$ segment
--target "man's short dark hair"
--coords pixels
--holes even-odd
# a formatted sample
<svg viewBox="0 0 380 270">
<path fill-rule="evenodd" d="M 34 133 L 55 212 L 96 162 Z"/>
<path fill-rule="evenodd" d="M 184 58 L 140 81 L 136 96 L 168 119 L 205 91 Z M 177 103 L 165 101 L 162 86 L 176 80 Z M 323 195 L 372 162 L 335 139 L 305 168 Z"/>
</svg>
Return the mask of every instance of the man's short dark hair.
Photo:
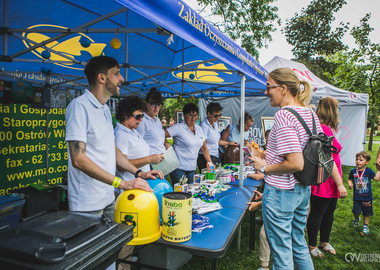
<svg viewBox="0 0 380 270">
<path fill-rule="evenodd" d="M 119 67 L 117 60 L 111 57 L 107 56 L 98 56 L 91 58 L 85 68 L 84 72 L 90 85 L 91 86 L 95 85 L 97 81 L 97 77 L 99 73 L 102 73 L 107 75 L 109 69 L 116 67 Z"/>
<path fill-rule="evenodd" d="M 212 102 L 208 104 L 207 107 L 207 112 L 211 113 L 215 113 L 221 111 L 222 111 L 223 108 L 222 107 L 219 103 L 215 102 Z"/>
<path fill-rule="evenodd" d="M 188 114 L 192 112 L 198 113 L 198 108 L 195 104 L 191 103 L 186 104 L 183 108 L 183 112 L 184 114 Z"/>
<path fill-rule="evenodd" d="M 116 112 L 116 119 L 121 122 L 122 122 L 128 118 L 133 116 L 133 113 L 138 110 L 144 111 L 146 105 L 145 101 L 141 98 L 137 96 L 133 95 L 126 97 L 119 102 Z"/>
</svg>

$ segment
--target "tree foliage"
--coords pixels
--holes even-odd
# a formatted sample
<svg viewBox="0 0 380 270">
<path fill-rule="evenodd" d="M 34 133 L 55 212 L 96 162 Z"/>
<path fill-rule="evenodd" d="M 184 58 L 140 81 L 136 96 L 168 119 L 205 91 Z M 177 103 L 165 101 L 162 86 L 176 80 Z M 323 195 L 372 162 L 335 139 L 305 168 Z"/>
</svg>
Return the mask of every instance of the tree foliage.
<svg viewBox="0 0 380 270">
<path fill-rule="evenodd" d="M 198 106 L 198 98 L 191 97 L 189 98 L 179 98 L 181 99 L 174 98 L 170 98 L 165 100 L 164 104 L 159 113 L 159 116 L 162 120 L 162 117 L 166 117 L 167 121 L 167 124 L 169 124 L 169 119 L 172 118 L 176 121 L 176 112 L 178 111 L 182 111 L 183 107 L 187 104 L 189 103 L 193 103 Z"/>
<path fill-rule="evenodd" d="M 346 4 L 345 0 L 313 0 L 307 7 L 302 9 L 300 14 L 296 13 L 294 17 L 286 21 L 286 25 L 283 30 L 285 34 L 288 43 L 294 46 L 292 50 L 296 60 L 303 63 L 313 70 L 313 72 L 325 79 L 323 75 L 324 72 L 334 68 L 326 62 L 324 56 L 333 54 L 346 48 L 345 44 L 341 40 L 348 28 L 348 23 L 340 22 L 338 27 L 333 29 L 331 25 L 335 20 L 334 14 L 338 11 Z"/>
<path fill-rule="evenodd" d="M 222 22 L 213 22 L 216 27 L 235 41 L 239 40 L 241 42 L 241 46 L 249 53 L 258 59 L 259 54 L 257 48 L 267 47 L 266 42 L 272 40 L 271 33 L 276 30 L 272 22 L 276 20 L 280 23 L 277 13 L 278 9 L 276 6 L 271 6 L 271 4 L 277 0 L 197 0 L 204 10 L 206 8 L 211 8 L 211 16 L 217 16 L 222 18 Z"/>
<path fill-rule="evenodd" d="M 360 20 L 360 25 L 352 28 L 350 33 L 355 38 L 355 42 L 358 47 L 349 51 L 337 53 L 334 55 L 327 58 L 327 60 L 333 63 L 337 67 L 334 71 L 326 72 L 326 75 L 335 86 L 343 88 L 350 91 L 356 92 L 369 93 L 369 104 L 368 121 L 371 125 L 371 131 L 374 131 L 374 125 L 378 123 L 379 119 L 378 118 L 380 111 L 380 44 L 372 43 L 369 36 L 373 29 L 368 22 L 371 17 L 371 14 L 366 14 L 366 16 Z M 372 147 L 372 132 L 371 134 L 369 148 L 370 150 Z"/>
</svg>

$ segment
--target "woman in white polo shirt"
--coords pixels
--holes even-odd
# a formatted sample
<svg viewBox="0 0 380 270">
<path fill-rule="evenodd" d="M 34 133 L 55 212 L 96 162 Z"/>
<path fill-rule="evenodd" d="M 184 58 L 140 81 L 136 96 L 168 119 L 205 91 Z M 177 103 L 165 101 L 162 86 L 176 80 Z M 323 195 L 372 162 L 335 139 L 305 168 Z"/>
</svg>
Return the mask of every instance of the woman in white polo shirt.
<svg viewBox="0 0 380 270">
<path fill-rule="evenodd" d="M 148 144 L 136 129 L 138 127 L 144 116 L 143 112 L 145 109 L 145 101 L 136 96 L 127 96 L 119 103 L 116 114 L 116 119 L 120 122 L 116 123 L 115 134 L 115 139 L 116 145 L 124 155 L 126 155 L 130 162 L 140 170 L 144 172 L 150 171 L 150 163 L 156 164 L 162 161 L 164 157 L 162 154 L 150 154 L 150 148 Z M 136 178 L 134 175 L 126 171 L 121 171 L 117 170 L 117 176 L 125 180 L 130 180 Z"/>
<path fill-rule="evenodd" d="M 170 173 L 171 180 L 173 185 L 179 182 L 180 178 L 185 174 L 189 181 L 193 180 L 197 164 L 198 153 L 201 149 L 207 162 L 212 162 L 206 144 L 206 138 L 201 127 L 195 124 L 198 118 L 198 109 L 196 105 L 192 103 L 184 105 L 183 111 L 184 117 L 184 122 L 175 124 L 167 129 L 164 136 L 173 138 L 173 147 L 178 158 L 179 162 L 179 168 Z"/>
<path fill-rule="evenodd" d="M 150 147 L 150 154 L 163 154 L 168 147 L 170 146 L 167 142 L 165 138 L 165 132 L 163 128 L 160 120 L 157 116 L 164 102 L 161 93 L 156 90 L 156 88 L 151 88 L 149 92 L 145 98 L 146 104 L 146 109 L 142 121 L 138 126 L 137 130 L 142 136 L 146 142 Z"/>
<path fill-rule="evenodd" d="M 214 164 L 219 162 L 219 145 L 223 146 L 227 146 L 231 144 L 236 145 L 238 144 L 235 142 L 229 142 L 225 140 L 221 140 L 221 135 L 219 131 L 219 127 L 217 122 L 222 112 L 222 106 L 216 102 L 212 102 L 207 105 L 207 116 L 200 125 L 202 129 L 206 139 L 206 143 L 209 153 L 211 159 Z M 197 164 L 199 171 L 207 167 L 207 162 L 201 150 L 198 156 Z"/>
</svg>

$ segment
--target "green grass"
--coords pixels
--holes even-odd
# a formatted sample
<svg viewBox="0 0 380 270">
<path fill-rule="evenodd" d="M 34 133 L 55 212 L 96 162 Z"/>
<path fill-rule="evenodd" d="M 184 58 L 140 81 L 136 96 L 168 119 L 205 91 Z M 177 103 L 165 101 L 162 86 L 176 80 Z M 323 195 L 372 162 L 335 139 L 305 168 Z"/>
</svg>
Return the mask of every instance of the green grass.
<svg viewBox="0 0 380 270">
<path fill-rule="evenodd" d="M 375 134 L 373 137 L 373 141 L 380 141 L 380 135 L 375 136 Z M 371 137 L 367 136 L 366 137 L 366 141 L 369 141 L 369 138 Z"/>
<path fill-rule="evenodd" d="M 331 270 L 352 269 L 374 269 L 380 269 L 380 262 L 346 262 L 345 257 L 346 253 L 376 254 L 380 256 L 380 195 L 380 183 L 372 180 L 372 185 L 374 200 L 374 215 L 370 221 L 370 236 L 364 237 L 360 235 L 359 230 L 352 227 L 353 216 L 351 212 L 353 191 L 348 189 L 349 196 L 344 199 L 339 199 L 335 214 L 335 218 L 331 234 L 330 241 L 338 253 L 336 256 L 326 254 L 325 258 L 313 258 L 315 269 L 327 269 Z M 241 249 L 238 253 L 237 248 L 236 236 L 231 244 L 225 256 L 218 260 L 217 269 L 235 270 L 239 269 L 244 270 L 254 270 L 260 268 L 260 263 L 258 254 L 259 244 L 259 237 L 258 233 L 262 223 L 261 221 L 256 221 L 256 245 L 254 251 L 249 251 L 249 214 L 247 214 L 243 222 L 242 227 Z M 203 263 L 200 257 L 193 257 L 188 263 L 181 268 L 186 270 L 203 268 Z M 376 156 L 380 145 L 374 143 L 373 150 L 368 152 L 372 158 L 369 165 L 375 172 L 375 166 Z M 347 180 L 349 172 L 353 167 L 343 166 L 343 179 L 347 189 Z M 212 259 L 205 259 L 210 269 Z"/>
</svg>

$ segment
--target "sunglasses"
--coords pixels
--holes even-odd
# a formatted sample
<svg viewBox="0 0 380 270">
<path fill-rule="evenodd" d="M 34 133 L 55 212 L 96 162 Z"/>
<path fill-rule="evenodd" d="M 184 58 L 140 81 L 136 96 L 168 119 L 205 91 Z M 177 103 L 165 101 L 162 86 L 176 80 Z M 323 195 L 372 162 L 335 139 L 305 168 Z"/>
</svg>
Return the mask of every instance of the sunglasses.
<svg viewBox="0 0 380 270">
<path fill-rule="evenodd" d="M 268 91 L 273 88 L 281 87 L 281 85 L 266 85 L 266 90 Z"/>
<path fill-rule="evenodd" d="M 223 115 L 221 114 L 212 114 L 215 118 L 218 118 Z"/>
<path fill-rule="evenodd" d="M 137 120 L 139 120 L 143 118 L 144 116 L 144 114 L 133 114 L 132 116 Z"/>
</svg>

